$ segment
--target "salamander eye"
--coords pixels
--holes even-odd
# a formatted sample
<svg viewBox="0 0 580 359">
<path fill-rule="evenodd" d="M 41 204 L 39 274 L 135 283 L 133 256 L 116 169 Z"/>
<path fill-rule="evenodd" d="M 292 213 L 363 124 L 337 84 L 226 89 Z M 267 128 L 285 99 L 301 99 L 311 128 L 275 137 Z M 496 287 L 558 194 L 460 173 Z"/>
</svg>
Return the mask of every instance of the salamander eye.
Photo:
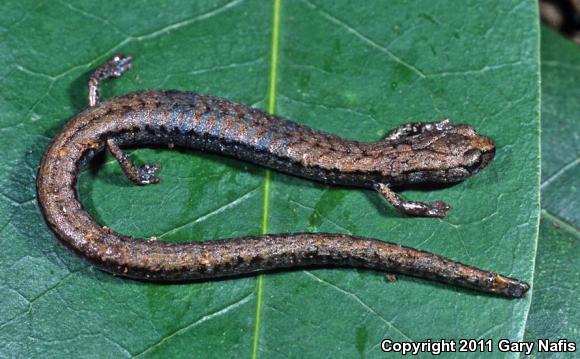
<svg viewBox="0 0 580 359">
<path fill-rule="evenodd" d="M 482 153 L 480 150 L 474 149 L 470 149 L 464 153 L 464 160 L 463 165 L 471 172 L 475 171 L 480 169 L 480 165 L 482 161 Z"/>
</svg>

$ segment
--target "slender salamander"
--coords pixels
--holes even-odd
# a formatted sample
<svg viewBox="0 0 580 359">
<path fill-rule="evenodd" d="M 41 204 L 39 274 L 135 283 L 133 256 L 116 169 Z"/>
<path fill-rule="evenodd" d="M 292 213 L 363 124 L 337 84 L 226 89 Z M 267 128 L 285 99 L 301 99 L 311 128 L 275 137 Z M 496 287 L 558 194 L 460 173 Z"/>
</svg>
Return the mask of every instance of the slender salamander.
<svg viewBox="0 0 580 359">
<path fill-rule="evenodd" d="M 327 184 L 353 186 L 375 190 L 400 211 L 414 216 L 444 217 L 449 207 L 441 201 L 427 203 L 404 200 L 392 190 L 392 186 L 427 183 L 455 183 L 474 175 L 492 160 L 495 150 L 494 143 L 467 125 L 454 125 L 447 121 L 405 124 L 394 130 L 383 140 L 372 143 L 362 143 L 315 130 L 250 107 L 221 98 L 186 92 L 155 90 L 130 94 L 99 103 L 99 85 L 103 79 L 120 76 L 131 67 L 131 56 L 118 55 L 95 70 L 89 81 L 89 108 L 74 117 L 54 139 L 43 156 L 37 179 L 38 200 L 47 223 L 64 244 L 96 267 L 121 276 L 148 281 L 187 281 L 231 276 L 285 268 L 335 266 L 364 268 L 419 277 L 508 297 L 522 297 L 530 287 L 527 283 L 452 261 L 434 254 L 379 240 L 331 233 L 285 233 L 251 237 L 183 243 L 141 240 L 119 234 L 95 222 L 82 207 L 76 192 L 77 178 L 80 170 L 95 154 L 107 150 L 116 158 L 129 180 L 139 185 L 158 183 L 158 165 L 135 166 L 121 148 L 145 146 L 175 146 L 219 153 Z"/>
</svg>

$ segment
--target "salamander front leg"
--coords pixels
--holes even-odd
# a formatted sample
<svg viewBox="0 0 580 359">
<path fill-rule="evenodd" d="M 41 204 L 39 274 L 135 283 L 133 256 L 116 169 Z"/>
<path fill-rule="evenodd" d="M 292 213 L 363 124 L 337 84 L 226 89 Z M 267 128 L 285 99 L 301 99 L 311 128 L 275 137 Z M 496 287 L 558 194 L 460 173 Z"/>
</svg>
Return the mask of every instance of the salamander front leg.
<svg viewBox="0 0 580 359">
<path fill-rule="evenodd" d="M 112 138 L 106 141 L 107 147 L 110 152 L 117 160 L 126 176 L 135 184 L 140 185 L 154 184 L 159 183 L 159 178 L 156 177 L 156 173 L 160 168 L 159 164 L 154 164 L 152 165 L 146 164 L 138 168 L 119 147 Z"/>
<path fill-rule="evenodd" d="M 99 102 L 100 86 L 100 81 L 113 77 L 120 77 L 125 72 L 129 70 L 132 66 L 131 62 L 133 57 L 128 55 L 116 54 L 111 60 L 97 68 L 91 75 L 88 83 L 89 89 L 89 106 L 92 107 L 96 106 Z"/>
<path fill-rule="evenodd" d="M 450 207 L 442 201 L 438 201 L 430 203 L 411 201 L 405 201 L 399 196 L 386 184 L 379 183 L 375 185 L 375 189 L 393 205 L 399 211 L 412 216 L 433 217 L 443 218 L 446 216 L 446 212 Z"/>
</svg>

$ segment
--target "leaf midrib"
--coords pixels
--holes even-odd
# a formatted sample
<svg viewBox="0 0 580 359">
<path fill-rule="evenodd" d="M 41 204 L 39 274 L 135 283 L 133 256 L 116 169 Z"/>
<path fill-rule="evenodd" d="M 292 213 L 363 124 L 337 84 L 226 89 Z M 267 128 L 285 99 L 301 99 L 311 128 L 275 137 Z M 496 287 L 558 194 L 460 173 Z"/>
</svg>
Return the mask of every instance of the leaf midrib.
<svg viewBox="0 0 580 359">
<path fill-rule="evenodd" d="M 268 84 L 268 104 L 267 111 L 272 114 L 276 112 L 276 87 L 278 64 L 280 17 L 281 0 L 273 0 L 272 26 L 269 79 Z M 262 301 L 264 286 L 264 280 L 263 275 L 258 275 L 256 282 L 256 310 L 253 333 L 251 358 L 256 359 L 258 352 L 260 329 L 261 321 Z M 261 234 L 267 234 L 269 230 L 268 228 L 269 222 L 269 201 L 270 193 L 271 171 L 266 169 L 264 179 L 263 206 L 262 213 Z"/>
</svg>

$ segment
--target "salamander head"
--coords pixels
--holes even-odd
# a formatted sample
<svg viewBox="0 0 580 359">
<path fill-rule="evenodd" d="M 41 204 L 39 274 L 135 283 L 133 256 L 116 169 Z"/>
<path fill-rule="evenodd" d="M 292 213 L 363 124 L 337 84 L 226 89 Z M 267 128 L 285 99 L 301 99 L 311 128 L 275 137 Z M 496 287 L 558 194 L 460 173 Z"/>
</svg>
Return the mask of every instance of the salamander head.
<svg viewBox="0 0 580 359">
<path fill-rule="evenodd" d="M 397 136 L 393 135 L 389 139 L 398 142 L 397 148 L 402 149 L 397 157 L 403 171 L 401 181 L 411 183 L 452 183 L 461 181 L 477 173 L 489 164 L 495 153 L 495 146 L 492 140 L 477 133 L 474 128 L 468 125 L 453 125 L 447 120 L 437 122 L 421 123 L 406 125 L 411 127 Z"/>
</svg>

